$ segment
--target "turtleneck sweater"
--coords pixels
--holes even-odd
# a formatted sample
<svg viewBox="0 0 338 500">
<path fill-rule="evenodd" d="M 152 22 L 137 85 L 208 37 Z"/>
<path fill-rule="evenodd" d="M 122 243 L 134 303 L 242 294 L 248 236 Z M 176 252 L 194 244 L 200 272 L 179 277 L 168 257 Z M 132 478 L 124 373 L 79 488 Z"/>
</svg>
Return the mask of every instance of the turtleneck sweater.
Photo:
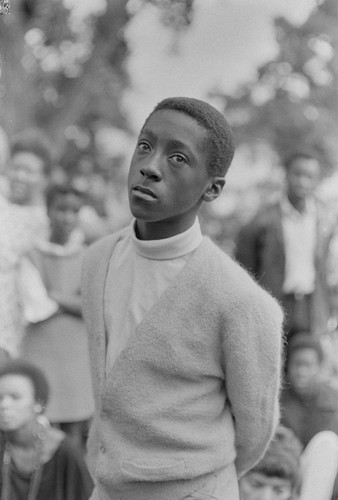
<svg viewBox="0 0 338 500">
<path fill-rule="evenodd" d="M 131 229 L 127 229 L 102 239 L 89 248 L 85 256 L 82 275 L 83 312 L 88 330 L 96 409 L 88 441 L 88 463 L 97 483 L 91 500 L 180 500 L 202 487 L 206 480 L 218 471 L 227 471 L 227 478 L 235 479 L 234 461 L 238 476 L 242 476 L 262 457 L 275 431 L 279 414 L 278 400 L 280 379 L 282 335 L 281 329 L 282 313 L 276 302 L 235 262 L 205 236 L 195 250 L 191 250 L 183 267 L 136 327 L 107 374 L 104 361 L 107 357 L 107 329 L 105 314 L 107 310 L 108 270 L 117 246 Z M 120 295 L 125 285 L 125 279 L 116 283 L 114 303 L 121 303 Z M 224 492 L 225 497 L 234 500 L 239 497 Z M 165 264 L 167 260 L 145 259 Z M 124 295 L 126 303 L 131 302 L 129 297 Z M 144 283 L 141 291 L 148 288 Z"/>
<path fill-rule="evenodd" d="M 104 315 L 108 346 L 107 345 L 106 373 L 110 372 L 118 355 L 122 352 L 132 334 L 136 328 L 183 268 L 192 252 L 200 245 L 202 238 L 198 218 L 188 230 L 169 238 L 154 240 L 139 240 L 135 233 L 135 221 L 125 230 L 117 244 L 110 260 L 105 288 L 104 305 Z"/>
</svg>

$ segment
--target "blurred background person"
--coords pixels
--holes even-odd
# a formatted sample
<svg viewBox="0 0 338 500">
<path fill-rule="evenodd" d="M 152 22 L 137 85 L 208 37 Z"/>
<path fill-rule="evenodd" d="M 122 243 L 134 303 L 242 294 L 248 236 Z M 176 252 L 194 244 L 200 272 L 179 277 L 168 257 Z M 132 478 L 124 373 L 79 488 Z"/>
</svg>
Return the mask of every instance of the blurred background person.
<svg viewBox="0 0 338 500">
<path fill-rule="evenodd" d="M 241 500 L 331 500 L 333 484 L 338 465 L 338 438 L 330 432 L 322 432 L 316 436 L 305 450 L 293 432 L 285 427 L 279 426 L 276 432 L 275 436 L 263 458 L 239 481 Z"/>
<path fill-rule="evenodd" d="M 332 431 L 332 435 L 338 436 L 338 389 L 336 384 L 332 382 L 332 376 L 327 376 L 325 366 L 326 362 L 322 345 L 319 339 L 306 333 L 298 333 L 289 341 L 286 369 L 286 383 L 282 392 L 281 403 L 281 423 L 291 429 L 305 447 L 320 431 Z M 338 497 L 338 478 L 337 478 L 334 491 Z M 325 458 L 324 453 L 323 466 L 329 458 Z"/>
<path fill-rule="evenodd" d="M 36 241 L 46 238 L 48 233 L 48 221 L 44 199 L 44 193 L 51 164 L 51 156 L 49 146 L 41 132 L 32 129 L 23 132 L 14 138 L 10 145 L 10 156 L 5 172 L 8 183 L 7 198 L 1 197 L 0 224 L 0 360 L 18 355 L 21 341 L 24 332 L 23 299 L 20 284 L 20 276 L 24 255 L 34 247 Z"/>
<path fill-rule="evenodd" d="M 264 456 L 239 482 L 241 500 L 295 500 L 299 493 L 301 482 L 300 460 L 302 449 L 302 445 L 293 432 L 281 426 L 279 426 L 273 439 L 267 451 Z"/>
<path fill-rule="evenodd" d="M 80 278 L 84 236 L 78 225 L 78 216 L 84 201 L 83 194 L 70 185 L 51 185 L 46 194 L 47 211 L 50 223 L 50 235 L 48 241 L 40 242 L 31 253 L 31 260 L 40 274 L 49 296 L 58 306 L 55 314 L 43 321 L 29 323 L 22 346 L 22 356 L 39 367 L 46 373 L 51 389 L 51 400 L 46 414 L 51 422 L 58 425 L 79 445 L 84 445 L 88 421 L 92 415 L 94 407 L 89 359 L 87 334 L 82 320 L 80 290 Z"/>
<path fill-rule="evenodd" d="M 1 472 L 0 476 L 1 496 L 2 500 L 87 500 L 90 496 L 93 487 L 92 481 L 80 452 L 68 439 L 63 432 L 50 426 L 47 419 L 43 417 L 49 394 L 48 383 L 43 373 L 34 366 L 20 360 L 10 362 L 0 368 L 0 442 Z"/>
<path fill-rule="evenodd" d="M 8 196 L 9 202 L 18 205 L 32 208 L 31 213 L 36 215 L 40 222 L 42 228 L 41 231 L 46 230 L 46 214 L 44 196 L 44 191 L 51 168 L 51 146 L 42 131 L 35 129 L 28 129 L 15 136 L 10 145 L 10 157 L 7 169 L 7 175 L 9 187 Z"/>
<path fill-rule="evenodd" d="M 280 301 L 286 312 L 285 330 L 289 339 L 297 331 L 306 331 L 319 334 L 326 332 L 331 315 L 329 290 L 327 279 L 327 258 L 334 227 L 332 215 L 315 196 L 315 192 L 321 178 L 321 166 L 315 155 L 310 151 L 300 151 L 289 156 L 284 163 L 286 174 L 285 193 L 281 200 L 259 212 L 253 219 L 239 231 L 235 254 L 238 261 L 251 271 L 260 283 Z"/>
</svg>

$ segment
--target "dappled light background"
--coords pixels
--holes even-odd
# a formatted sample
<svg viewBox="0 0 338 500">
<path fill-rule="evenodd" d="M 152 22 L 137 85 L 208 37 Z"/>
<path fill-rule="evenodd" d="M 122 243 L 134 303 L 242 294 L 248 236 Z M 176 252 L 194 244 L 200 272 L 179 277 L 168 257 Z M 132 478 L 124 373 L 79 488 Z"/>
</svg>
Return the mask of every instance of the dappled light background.
<svg viewBox="0 0 338 500">
<path fill-rule="evenodd" d="M 63 2 L 32 0 L 12 1 L 12 14 L 0 18 L 0 124 L 2 129 L 0 161 L 3 169 L 6 162 L 6 137 L 30 125 L 41 127 L 49 137 L 54 148 L 55 164 L 53 176 L 57 179 L 67 176 L 91 193 L 95 210 L 107 220 L 111 231 L 130 221 L 125 185 L 129 162 L 138 130 L 155 104 L 165 96 L 184 95 L 207 100 L 225 114 L 234 128 L 238 150 L 228 176 L 226 188 L 218 201 L 204 208 L 201 217 L 204 230 L 231 252 L 233 239 L 239 226 L 253 215 L 260 206 L 279 196 L 283 185 L 282 158 L 303 143 L 317 149 L 327 176 L 335 175 L 337 160 L 338 105 L 337 92 L 337 35 L 338 9 L 336 0 L 219 0 L 67 0 Z M 330 178 L 323 183 L 321 194 L 335 209 L 338 192 Z M 6 190 L 5 181 L 1 180 L 2 191 Z"/>
</svg>

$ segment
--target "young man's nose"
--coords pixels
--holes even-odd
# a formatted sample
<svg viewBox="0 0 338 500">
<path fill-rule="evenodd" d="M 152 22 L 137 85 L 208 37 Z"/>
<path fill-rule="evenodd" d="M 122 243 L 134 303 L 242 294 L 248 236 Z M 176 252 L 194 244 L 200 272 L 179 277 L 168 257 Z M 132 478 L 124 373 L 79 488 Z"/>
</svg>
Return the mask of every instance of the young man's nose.
<svg viewBox="0 0 338 500">
<path fill-rule="evenodd" d="M 154 155 L 146 161 L 142 166 L 140 170 L 141 174 L 148 178 L 150 178 L 153 180 L 158 181 L 160 180 L 162 176 L 161 171 L 160 159 L 158 155 Z"/>
</svg>

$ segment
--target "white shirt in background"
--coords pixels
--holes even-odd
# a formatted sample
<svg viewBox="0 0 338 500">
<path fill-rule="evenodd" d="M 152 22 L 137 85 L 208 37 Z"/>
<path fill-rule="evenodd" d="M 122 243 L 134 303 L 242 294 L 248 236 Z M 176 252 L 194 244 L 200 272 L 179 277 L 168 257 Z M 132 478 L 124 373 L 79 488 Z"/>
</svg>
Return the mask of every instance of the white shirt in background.
<svg viewBox="0 0 338 500">
<path fill-rule="evenodd" d="M 288 200 L 284 199 L 282 202 L 282 222 L 285 250 L 285 277 L 282 291 L 286 294 L 290 293 L 301 294 L 310 294 L 314 291 L 315 283 L 315 257 L 317 216 L 315 203 L 312 201 L 308 201 L 304 211 L 300 212 L 294 208 Z"/>
</svg>

